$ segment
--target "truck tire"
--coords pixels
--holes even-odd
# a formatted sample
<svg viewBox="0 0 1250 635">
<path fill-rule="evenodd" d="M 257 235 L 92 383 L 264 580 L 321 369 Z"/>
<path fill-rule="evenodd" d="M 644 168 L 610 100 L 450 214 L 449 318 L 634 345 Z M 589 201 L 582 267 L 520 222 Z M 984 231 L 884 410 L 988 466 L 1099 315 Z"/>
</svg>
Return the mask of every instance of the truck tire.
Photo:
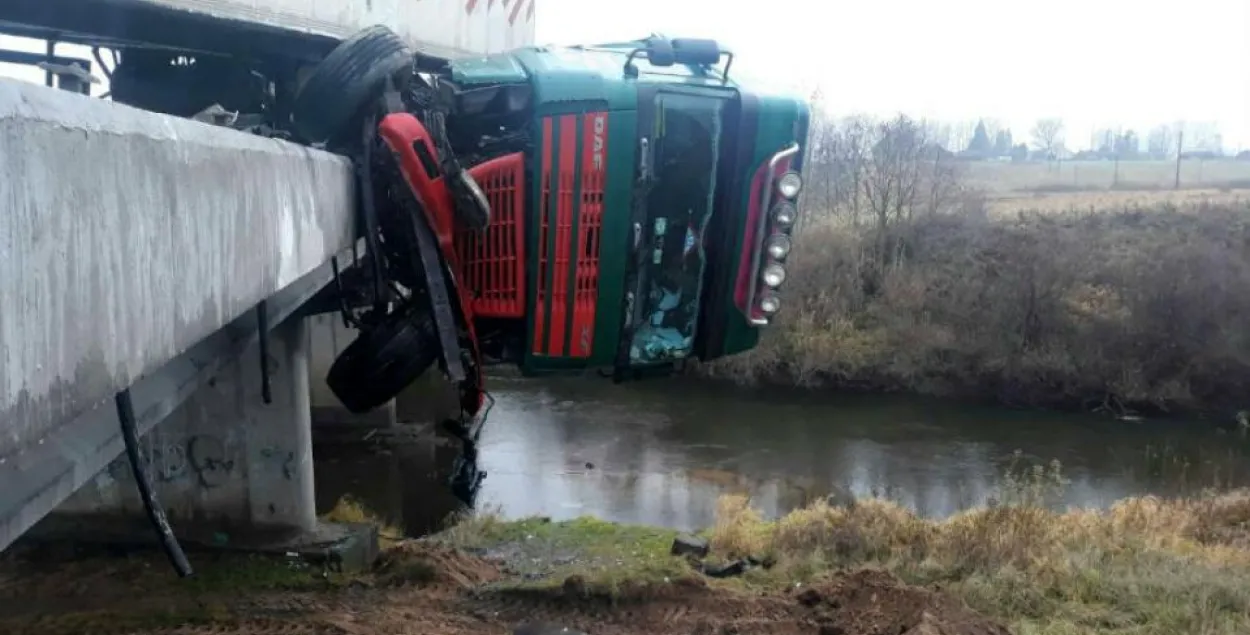
<svg viewBox="0 0 1250 635">
<path fill-rule="evenodd" d="M 326 382 L 335 395 L 350 412 L 357 414 L 367 413 L 392 399 L 419 377 L 440 358 L 440 350 L 432 319 L 426 313 L 418 316 L 396 315 L 376 326 L 363 331 L 335 360 L 328 372 Z"/>
<path fill-rule="evenodd" d="M 413 54 L 400 37 L 385 26 L 377 25 L 360 31 L 338 45 L 318 64 L 298 92 L 293 109 L 294 124 L 298 133 L 310 142 L 322 142 L 338 136 L 357 114 L 374 98 L 380 95 L 385 87 L 387 77 L 395 75 L 413 64 Z"/>
</svg>

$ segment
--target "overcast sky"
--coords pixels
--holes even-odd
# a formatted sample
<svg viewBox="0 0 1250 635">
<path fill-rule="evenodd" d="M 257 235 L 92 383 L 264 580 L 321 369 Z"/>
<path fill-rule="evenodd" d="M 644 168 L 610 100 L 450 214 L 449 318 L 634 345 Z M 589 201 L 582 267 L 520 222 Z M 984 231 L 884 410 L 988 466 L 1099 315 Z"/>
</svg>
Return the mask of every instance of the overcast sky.
<svg viewBox="0 0 1250 635">
<path fill-rule="evenodd" d="M 1118 123 L 1143 131 L 1156 123 L 1182 119 L 1218 121 L 1228 146 L 1250 147 L 1250 0 L 933 0 L 773 0 L 766 2 L 699 0 L 539 0 L 538 41 L 555 43 L 640 37 L 656 30 L 670 36 L 714 37 L 733 46 L 743 70 L 771 75 L 803 90 L 820 86 L 831 106 L 843 112 L 898 113 L 947 119 L 999 118 L 1010 124 L 1021 137 L 1038 117 L 1064 117 L 1072 147 L 1086 144 L 1093 128 Z"/>
<path fill-rule="evenodd" d="M 831 107 L 843 113 L 860 112 L 888 115 L 901 111 L 917 116 L 961 121 L 986 116 L 1003 120 L 1021 138 L 1038 117 L 1059 116 L 1066 120 L 1070 148 L 1086 146 L 1092 129 L 1120 123 L 1143 133 L 1156 123 L 1180 120 L 1218 122 L 1229 148 L 1250 148 L 1250 0 L 1173 0 L 1154 3 L 1126 0 L 774 0 L 767 2 L 696 0 L 537 0 L 538 43 L 578 43 L 637 38 L 656 31 L 670 36 L 715 37 L 736 51 L 735 69 L 805 92 L 820 86 Z M 42 82 L 42 72 L 0 65 L 0 72 Z M 0 37 L 0 46 L 13 46 L 15 39 Z"/>
</svg>

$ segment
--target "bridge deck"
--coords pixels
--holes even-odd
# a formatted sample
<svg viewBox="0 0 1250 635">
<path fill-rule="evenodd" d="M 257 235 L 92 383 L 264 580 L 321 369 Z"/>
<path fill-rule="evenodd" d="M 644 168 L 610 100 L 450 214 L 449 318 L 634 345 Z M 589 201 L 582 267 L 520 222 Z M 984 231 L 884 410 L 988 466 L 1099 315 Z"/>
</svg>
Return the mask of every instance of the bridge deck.
<svg viewBox="0 0 1250 635">
<path fill-rule="evenodd" d="M 19 82 L 0 80 L 0 493 L 0 550 L 71 490 L 113 458 L 120 447 L 110 435 L 91 447 L 63 447 L 91 436 L 83 426 L 110 423 L 110 395 L 146 376 L 149 380 L 233 322 L 238 326 L 259 301 L 304 283 L 351 242 L 354 189 L 349 162 L 340 157 L 290 144 Z M 286 312 L 300 299 L 290 296 Z"/>
</svg>

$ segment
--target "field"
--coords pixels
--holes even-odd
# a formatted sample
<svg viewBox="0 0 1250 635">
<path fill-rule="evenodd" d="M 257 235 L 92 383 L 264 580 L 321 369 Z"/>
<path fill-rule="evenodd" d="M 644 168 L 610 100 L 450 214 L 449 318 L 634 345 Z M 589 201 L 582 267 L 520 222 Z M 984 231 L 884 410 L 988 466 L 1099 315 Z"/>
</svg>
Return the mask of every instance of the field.
<svg viewBox="0 0 1250 635">
<path fill-rule="evenodd" d="M 1148 209 L 1164 205 L 1170 205 L 1185 208 L 1223 206 L 1250 203 L 1250 189 L 1184 189 L 1180 190 L 1122 190 L 1055 192 L 999 192 L 987 197 L 986 204 L 991 214 L 1002 215 L 1016 214 L 1022 211 L 1039 212 L 1063 212 L 1080 211 L 1093 213 L 1139 209 Z"/>
<path fill-rule="evenodd" d="M 1051 191 L 1080 191 L 1121 189 L 1144 190 L 1166 190 L 1175 188 L 1176 164 L 1170 161 L 1122 161 L 1117 168 L 1113 161 L 1062 161 L 1053 163 L 1035 162 L 1017 164 L 1006 162 L 972 162 L 967 165 L 967 183 L 969 187 L 987 192 L 992 196 L 1016 192 Z M 1250 187 L 1250 161 L 1186 159 L 1181 163 L 1181 189 L 1225 189 Z"/>
</svg>

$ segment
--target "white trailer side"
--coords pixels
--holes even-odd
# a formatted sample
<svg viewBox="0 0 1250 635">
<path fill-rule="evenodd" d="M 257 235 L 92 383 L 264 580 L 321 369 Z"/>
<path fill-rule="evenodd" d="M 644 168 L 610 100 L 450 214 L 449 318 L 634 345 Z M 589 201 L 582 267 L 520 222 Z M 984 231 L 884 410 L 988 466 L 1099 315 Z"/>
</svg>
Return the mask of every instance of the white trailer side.
<svg viewBox="0 0 1250 635">
<path fill-rule="evenodd" d="M 384 24 L 406 39 L 414 48 L 439 57 L 459 57 L 498 52 L 532 44 L 534 39 L 535 0 L 126 0 L 123 4 L 147 4 L 226 20 L 239 21 L 296 32 L 342 39 L 363 28 L 376 24 Z"/>
<path fill-rule="evenodd" d="M 365 27 L 383 23 L 401 36 L 417 51 L 432 57 L 453 58 L 481 55 L 529 45 L 534 43 L 537 0 L 0 0 L 0 31 L 60 41 L 98 44 L 133 43 L 234 54 L 245 52 L 315 59 L 332 47 L 334 43 Z"/>
</svg>

